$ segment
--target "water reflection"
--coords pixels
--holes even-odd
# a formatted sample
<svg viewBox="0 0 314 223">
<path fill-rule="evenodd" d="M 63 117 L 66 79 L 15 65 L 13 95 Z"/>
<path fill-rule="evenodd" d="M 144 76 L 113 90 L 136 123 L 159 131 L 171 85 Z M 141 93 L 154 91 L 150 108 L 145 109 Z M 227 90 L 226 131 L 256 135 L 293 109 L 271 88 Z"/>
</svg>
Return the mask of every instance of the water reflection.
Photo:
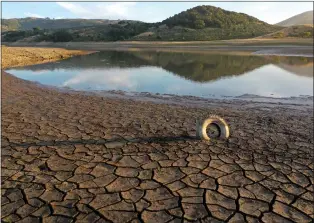
<svg viewBox="0 0 314 223">
<path fill-rule="evenodd" d="M 304 95 L 313 95 L 313 58 L 294 57 L 223 55 L 219 54 L 199 53 L 146 52 L 130 52 L 106 51 L 84 56 L 76 57 L 54 63 L 50 63 L 13 69 L 8 71 L 24 79 L 39 81 L 40 83 L 58 86 L 67 86 L 75 89 L 86 90 L 118 90 L 189 95 L 209 97 L 214 94 L 219 95 L 237 96 L 245 93 L 267 96 L 271 95 L 279 97 L 284 97 Z"/>
</svg>

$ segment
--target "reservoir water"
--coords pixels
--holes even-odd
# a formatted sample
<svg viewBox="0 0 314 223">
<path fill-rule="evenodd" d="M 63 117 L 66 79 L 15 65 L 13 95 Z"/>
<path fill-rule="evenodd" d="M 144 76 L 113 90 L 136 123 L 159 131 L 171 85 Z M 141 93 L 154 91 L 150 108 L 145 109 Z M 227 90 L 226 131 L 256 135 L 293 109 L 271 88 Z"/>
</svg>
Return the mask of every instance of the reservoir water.
<svg viewBox="0 0 314 223">
<path fill-rule="evenodd" d="M 146 92 L 164 94 L 187 95 L 209 98 L 227 96 L 240 96 L 246 94 L 271 97 L 292 97 L 305 95 L 313 96 L 313 57 L 293 57 L 250 55 L 227 55 L 215 53 L 174 52 L 120 51 L 102 51 L 89 55 L 79 56 L 56 62 L 9 69 L 8 72 L 20 78 L 38 82 L 45 85 L 70 88 L 76 90 L 94 91 L 103 90 L 120 90 L 128 92 Z"/>
</svg>

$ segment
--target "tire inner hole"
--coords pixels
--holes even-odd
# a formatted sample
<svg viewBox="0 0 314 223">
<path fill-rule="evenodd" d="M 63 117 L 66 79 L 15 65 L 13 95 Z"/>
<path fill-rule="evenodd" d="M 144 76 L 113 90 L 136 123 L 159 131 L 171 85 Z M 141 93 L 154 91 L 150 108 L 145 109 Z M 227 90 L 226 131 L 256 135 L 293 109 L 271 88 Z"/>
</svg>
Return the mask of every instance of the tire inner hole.
<svg viewBox="0 0 314 223">
<path fill-rule="evenodd" d="M 207 126 L 206 131 L 207 134 L 209 138 L 219 138 L 221 133 L 220 129 L 218 125 L 214 123 L 211 123 L 211 124 Z"/>
</svg>

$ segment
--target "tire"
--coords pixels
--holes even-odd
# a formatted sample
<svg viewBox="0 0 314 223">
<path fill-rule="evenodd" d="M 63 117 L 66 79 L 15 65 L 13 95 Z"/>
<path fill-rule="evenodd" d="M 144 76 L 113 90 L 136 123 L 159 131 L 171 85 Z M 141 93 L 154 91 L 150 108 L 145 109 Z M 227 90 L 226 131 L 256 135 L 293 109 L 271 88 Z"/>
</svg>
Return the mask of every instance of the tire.
<svg viewBox="0 0 314 223">
<path fill-rule="evenodd" d="M 197 138 L 208 141 L 211 139 L 208 135 L 206 129 L 207 131 L 207 127 L 211 124 L 215 124 L 218 128 L 220 133 L 218 138 L 221 139 L 227 139 L 229 136 L 229 127 L 225 120 L 218 116 L 214 115 L 202 121 L 201 122 L 197 121 Z"/>
</svg>

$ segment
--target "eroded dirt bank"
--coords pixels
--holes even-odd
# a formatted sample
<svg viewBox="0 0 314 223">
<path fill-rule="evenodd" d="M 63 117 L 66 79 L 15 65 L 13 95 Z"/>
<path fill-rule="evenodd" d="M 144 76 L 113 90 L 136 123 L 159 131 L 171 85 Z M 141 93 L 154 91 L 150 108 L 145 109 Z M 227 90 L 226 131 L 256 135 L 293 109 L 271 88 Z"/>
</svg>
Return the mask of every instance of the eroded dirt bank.
<svg viewBox="0 0 314 223">
<path fill-rule="evenodd" d="M 311 222 L 314 215 L 312 206 L 314 201 L 313 180 L 313 108 L 278 104 L 271 106 L 251 106 L 251 102 L 245 101 L 206 102 L 201 107 L 184 104 L 158 103 L 104 97 L 76 92 L 62 92 L 55 89 L 46 88 L 2 72 L 2 112 L 1 116 L 2 196 L 1 219 L 7 222 L 22 220 L 26 222 L 74 222 L 180 222 L 184 219 L 193 222 Z M 226 141 L 205 142 L 194 139 L 195 131 L 195 117 L 202 118 L 211 114 L 218 114 L 226 119 L 231 128 L 231 137 Z"/>
</svg>

